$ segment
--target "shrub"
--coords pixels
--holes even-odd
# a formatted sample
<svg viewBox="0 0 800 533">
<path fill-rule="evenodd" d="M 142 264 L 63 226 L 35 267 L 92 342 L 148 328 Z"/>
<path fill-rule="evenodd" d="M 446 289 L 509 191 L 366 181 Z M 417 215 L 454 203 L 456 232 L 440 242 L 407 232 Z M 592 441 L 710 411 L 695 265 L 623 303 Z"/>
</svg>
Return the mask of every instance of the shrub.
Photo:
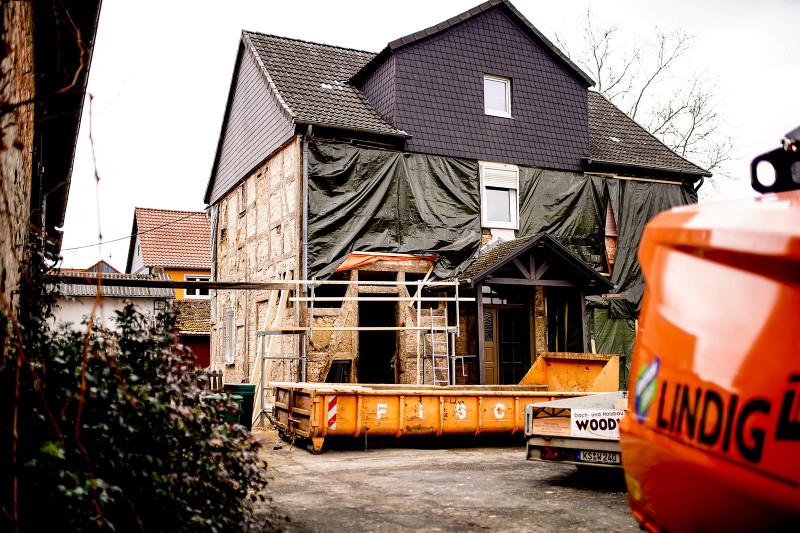
<svg viewBox="0 0 800 533">
<path fill-rule="evenodd" d="M 34 264 L 25 275 L 25 286 L 20 288 L 23 304 L 18 320 L 4 317 L 5 347 L 0 367 L 2 403 L 2 513 L 0 529 L 41 530 L 49 526 L 68 531 L 107 529 L 119 531 L 241 531 L 252 517 L 252 503 L 263 498 L 267 467 L 257 457 L 257 445 L 242 426 L 223 422 L 225 413 L 237 407 L 231 401 L 203 402 L 200 398 L 199 377 L 190 352 L 176 343 L 171 332 L 175 317 L 169 310 L 152 321 L 129 306 L 117 315 L 117 331 L 80 331 L 50 326 L 52 295 L 47 293 L 39 269 Z"/>
</svg>

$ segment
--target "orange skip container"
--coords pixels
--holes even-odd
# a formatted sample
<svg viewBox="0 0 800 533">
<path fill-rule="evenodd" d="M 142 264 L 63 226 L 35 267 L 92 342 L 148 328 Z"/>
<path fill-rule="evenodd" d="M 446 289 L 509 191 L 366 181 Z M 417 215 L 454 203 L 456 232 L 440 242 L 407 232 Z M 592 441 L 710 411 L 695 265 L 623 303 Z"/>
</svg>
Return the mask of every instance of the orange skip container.
<svg viewBox="0 0 800 533">
<path fill-rule="evenodd" d="M 631 371 L 628 412 L 621 422 L 621 450 L 632 512 L 648 531 L 800 531 L 800 192 L 791 192 L 732 202 L 681 207 L 659 215 L 645 229 L 639 255 L 647 284 L 641 312 Z"/>
</svg>

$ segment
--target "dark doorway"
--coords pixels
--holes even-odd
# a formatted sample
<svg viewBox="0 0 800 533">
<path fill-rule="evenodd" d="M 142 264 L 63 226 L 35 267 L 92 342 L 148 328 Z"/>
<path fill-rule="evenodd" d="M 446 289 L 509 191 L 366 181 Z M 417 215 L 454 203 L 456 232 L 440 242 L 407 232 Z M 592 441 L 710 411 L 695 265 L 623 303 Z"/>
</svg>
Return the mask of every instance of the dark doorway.
<svg viewBox="0 0 800 533">
<path fill-rule="evenodd" d="M 568 288 L 557 288 L 547 287 L 546 292 L 547 318 L 548 324 L 548 352 L 575 352 L 580 353 L 584 352 L 583 335 L 583 322 L 580 295 L 579 290 Z"/>
<path fill-rule="evenodd" d="M 527 310 L 523 309 L 506 309 L 500 308 L 498 312 L 499 350 L 500 384 L 518 384 L 530 367 L 531 363 L 530 336 L 530 323 Z"/>
<path fill-rule="evenodd" d="M 359 331 L 359 339 L 357 370 L 357 378 L 359 383 L 395 383 L 395 360 L 397 345 L 397 331 Z M 359 327 L 381 327 L 397 325 L 395 302 L 363 302 L 359 303 Z"/>
</svg>

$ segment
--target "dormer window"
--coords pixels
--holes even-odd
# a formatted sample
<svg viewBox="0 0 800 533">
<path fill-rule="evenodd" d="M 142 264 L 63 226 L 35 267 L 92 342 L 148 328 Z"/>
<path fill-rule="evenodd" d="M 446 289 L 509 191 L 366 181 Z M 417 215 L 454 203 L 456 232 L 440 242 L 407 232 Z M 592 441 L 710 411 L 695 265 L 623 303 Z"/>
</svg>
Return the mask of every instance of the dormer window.
<svg viewBox="0 0 800 533">
<path fill-rule="evenodd" d="M 511 80 L 508 78 L 486 74 L 484 77 L 484 94 L 485 114 L 494 116 L 511 118 L 511 91 L 510 93 Z"/>
</svg>

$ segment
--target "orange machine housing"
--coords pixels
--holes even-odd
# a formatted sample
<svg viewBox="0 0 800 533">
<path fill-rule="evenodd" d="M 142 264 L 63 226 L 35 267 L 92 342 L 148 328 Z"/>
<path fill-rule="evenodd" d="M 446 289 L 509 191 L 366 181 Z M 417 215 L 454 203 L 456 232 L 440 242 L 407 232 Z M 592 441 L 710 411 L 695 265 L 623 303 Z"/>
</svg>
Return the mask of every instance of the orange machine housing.
<svg viewBox="0 0 800 533">
<path fill-rule="evenodd" d="M 622 456 L 633 514 L 648 531 L 800 531 L 800 246 L 800 190 L 734 202 L 679 207 L 656 217 L 646 228 L 638 256 L 647 282 L 632 363 L 628 412 L 620 423 Z"/>
</svg>

